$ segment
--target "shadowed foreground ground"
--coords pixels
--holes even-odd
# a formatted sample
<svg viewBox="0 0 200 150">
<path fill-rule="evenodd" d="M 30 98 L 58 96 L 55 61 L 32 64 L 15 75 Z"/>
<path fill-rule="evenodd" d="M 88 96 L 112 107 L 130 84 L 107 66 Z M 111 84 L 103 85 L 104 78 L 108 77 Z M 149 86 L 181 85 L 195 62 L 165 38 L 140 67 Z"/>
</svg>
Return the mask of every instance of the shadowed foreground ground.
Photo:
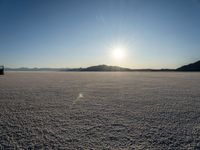
<svg viewBox="0 0 200 150">
<path fill-rule="evenodd" d="M 84 72 L 78 73 L 58 73 L 36 72 L 9 72 L 4 76 L 0 76 L 0 149 L 35 149 L 87 149 L 91 148 L 96 149 L 200 149 L 200 73 L 142 73 L 137 72 L 123 73 L 88 73 Z"/>
</svg>

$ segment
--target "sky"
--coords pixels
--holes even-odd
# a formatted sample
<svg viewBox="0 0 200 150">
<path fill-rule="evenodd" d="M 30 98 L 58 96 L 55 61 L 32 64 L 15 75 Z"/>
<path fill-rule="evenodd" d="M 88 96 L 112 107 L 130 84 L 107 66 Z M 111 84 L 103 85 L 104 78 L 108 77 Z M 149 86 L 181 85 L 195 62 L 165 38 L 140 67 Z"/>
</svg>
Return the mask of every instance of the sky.
<svg viewBox="0 0 200 150">
<path fill-rule="evenodd" d="M 200 59 L 200 0 L 0 0 L 0 65 L 4 65 L 7 67 L 64 67 L 68 68 L 77 67 L 83 67 L 102 64 L 112 65 L 116 65 L 133 68 L 175 68 L 196 61 Z M 123 58 L 115 58 L 114 49 L 120 48 L 123 53 Z"/>
</svg>

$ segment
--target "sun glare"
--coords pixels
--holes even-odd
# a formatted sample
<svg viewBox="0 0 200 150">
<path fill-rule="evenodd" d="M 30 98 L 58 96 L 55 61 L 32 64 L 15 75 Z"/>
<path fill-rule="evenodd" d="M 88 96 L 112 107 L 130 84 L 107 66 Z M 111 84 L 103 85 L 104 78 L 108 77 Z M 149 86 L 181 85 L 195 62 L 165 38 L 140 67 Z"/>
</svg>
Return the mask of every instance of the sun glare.
<svg viewBox="0 0 200 150">
<path fill-rule="evenodd" d="M 119 60 L 123 60 L 121 59 L 125 58 L 125 49 L 121 47 L 115 47 L 114 49 L 113 47 L 112 55 L 115 59 Z"/>
</svg>

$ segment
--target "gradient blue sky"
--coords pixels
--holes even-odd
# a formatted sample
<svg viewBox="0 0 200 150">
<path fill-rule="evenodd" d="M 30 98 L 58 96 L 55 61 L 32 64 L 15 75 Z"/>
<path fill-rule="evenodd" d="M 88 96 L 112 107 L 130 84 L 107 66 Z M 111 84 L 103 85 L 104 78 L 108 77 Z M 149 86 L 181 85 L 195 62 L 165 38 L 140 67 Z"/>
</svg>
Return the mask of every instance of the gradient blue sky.
<svg viewBox="0 0 200 150">
<path fill-rule="evenodd" d="M 134 68 L 175 68 L 180 66 L 200 59 L 200 1 L 196 0 L 53 0 L 0 0 L 0 63 L 8 67 L 82 67 L 99 64 L 118 65 Z M 110 47 L 114 45 L 123 45 L 126 49 L 126 59 L 119 61 L 113 59 L 110 54 Z"/>
</svg>

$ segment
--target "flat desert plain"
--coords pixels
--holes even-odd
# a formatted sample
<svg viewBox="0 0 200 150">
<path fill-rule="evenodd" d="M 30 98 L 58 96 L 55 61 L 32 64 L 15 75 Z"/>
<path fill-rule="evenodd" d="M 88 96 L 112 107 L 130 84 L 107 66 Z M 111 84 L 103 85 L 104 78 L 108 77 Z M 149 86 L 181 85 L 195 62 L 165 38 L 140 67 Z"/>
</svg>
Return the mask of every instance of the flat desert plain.
<svg viewBox="0 0 200 150">
<path fill-rule="evenodd" d="M 4 76 L 0 76 L 0 149 L 85 149 L 124 149 L 159 149 L 200 149 L 200 73 L 150 72 L 53 72 L 7 72 Z"/>
</svg>

